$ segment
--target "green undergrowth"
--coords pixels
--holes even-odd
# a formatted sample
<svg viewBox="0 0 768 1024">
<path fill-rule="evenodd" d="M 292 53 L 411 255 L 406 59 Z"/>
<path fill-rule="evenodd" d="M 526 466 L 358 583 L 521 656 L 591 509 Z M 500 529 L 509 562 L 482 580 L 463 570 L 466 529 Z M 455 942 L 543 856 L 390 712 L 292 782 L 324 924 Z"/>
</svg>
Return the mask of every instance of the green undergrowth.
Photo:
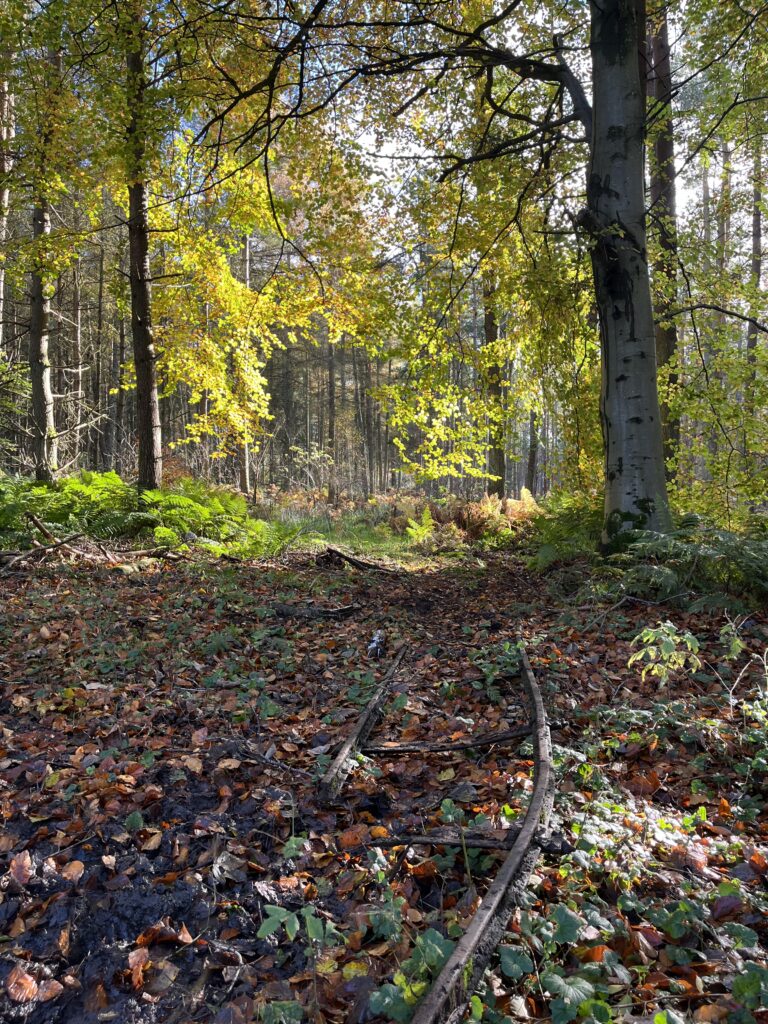
<svg viewBox="0 0 768 1024">
<path fill-rule="evenodd" d="M 530 568 L 544 572 L 556 572 L 573 563 L 580 563 L 579 577 L 583 583 L 585 565 L 590 570 L 579 599 L 595 597 L 613 601 L 625 597 L 684 604 L 692 610 L 728 609 L 745 612 L 752 603 L 764 604 L 768 597 L 768 517 L 757 513 L 745 518 L 739 530 L 728 530 L 693 514 L 676 514 L 673 530 L 666 534 L 640 530 L 627 533 L 620 548 L 604 557 L 598 553 L 603 520 L 602 499 L 599 495 L 576 493 L 552 493 L 533 516 L 524 543 Z"/>
<path fill-rule="evenodd" d="M 190 479 L 183 479 L 169 487 L 140 493 L 114 473 L 84 473 L 46 485 L 22 479 L 0 478 L 0 544 L 3 548 L 28 547 L 39 534 L 29 518 L 30 512 L 54 535 L 82 534 L 106 542 L 121 540 L 167 548 L 198 547 L 219 554 L 247 557 L 274 556 L 293 543 L 302 527 L 277 521 L 269 522 L 251 517 L 245 498 L 233 491 Z"/>
</svg>

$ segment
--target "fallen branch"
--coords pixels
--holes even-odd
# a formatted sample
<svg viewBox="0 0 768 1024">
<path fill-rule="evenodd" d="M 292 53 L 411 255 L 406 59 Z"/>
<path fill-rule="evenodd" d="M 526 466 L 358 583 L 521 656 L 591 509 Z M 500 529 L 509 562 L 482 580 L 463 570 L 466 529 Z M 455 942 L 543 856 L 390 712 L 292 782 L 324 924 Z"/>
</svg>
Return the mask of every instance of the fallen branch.
<svg viewBox="0 0 768 1024">
<path fill-rule="evenodd" d="M 30 511 L 26 511 L 26 516 L 40 533 L 50 542 L 57 543 L 58 539 L 48 529 L 35 514 Z"/>
<path fill-rule="evenodd" d="M 41 561 L 49 553 L 57 549 L 64 547 L 71 547 L 72 542 L 81 538 L 83 534 L 74 534 L 62 539 L 48 545 L 40 546 L 31 549 L 17 554 L 4 565 L 2 571 L 5 574 L 14 568 L 17 564 L 40 557 Z M 76 554 L 82 554 L 74 549 Z"/>
<path fill-rule="evenodd" d="M 326 608 L 320 607 L 282 604 L 280 603 L 273 606 L 275 613 L 282 617 L 291 617 L 310 620 L 339 620 L 347 618 L 353 615 L 363 607 L 358 602 L 336 608 Z"/>
<path fill-rule="evenodd" d="M 379 684 L 374 694 L 359 718 L 355 727 L 342 745 L 320 784 L 320 794 L 323 799 L 333 798 L 337 795 L 351 767 L 350 759 L 354 751 L 360 748 L 382 712 L 392 682 L 407 649 L 405 643 L 399 650 Z"/>
<path fill-rule="evenodd" d="M 464 750 L 482 746 L 487 746 L 513 739 L 532 735 L 532 726 L 528 724 L 490 734 L 453 741 L 419 742 L 366 745 L 363 749 L 363 753 L 380 755 L 391 754 L 429 752 L 447 752 Z"/>
<path fill-rule="evenodd" d="M 471 849 L 508 850 L 514 845 L 520 833 L 522 826 L 514 824 L 506 829 L 491 830 L 483 829 L 467 829 L 463 831 L 455 829 L 439 829 L 426 833 L 408 833 L 396 834 L 380 839 L 373 840 L 368 845 L 389 848 L 403 846 L 445 846 Z M 561 855 L 572 852 L 574 848 L 561 836 L 550 836 L 547 832 L 540 830 L 534 834 L 532 842 L 543 852 Z"/>
<path fill-rule="evenodd" d="M 547 834 L 554 796 L 550 735 L 540 691 L 532 672 L 526 652 L 521 644 L 522 673 L 532 710 L 534 752 L 534 786 L 528 808 L 514 844 L 479 906 L 468 929 L 462 936 L 427 996 L 417 1009 L 411 1024 L 444 1024 L 449 1020 L 459 1020 L 467 1003 L 505 930 L 512 910 L 519 902 L 540 852 L 535 840 L 538 833 Z"/>
<path fill-rule="evenodd" d="M 360 570 L 367 571 L 377 571 L 391 574 L 397 571 L 391 568 L 375 563 L 366 561 L 347 554 L 338 549 L 328 546 L 326 550 L 317 557 L 318 562 L 325 560 L 329 561 L 331 564 L 341 562 L 346 563 Z"/>
</svg>

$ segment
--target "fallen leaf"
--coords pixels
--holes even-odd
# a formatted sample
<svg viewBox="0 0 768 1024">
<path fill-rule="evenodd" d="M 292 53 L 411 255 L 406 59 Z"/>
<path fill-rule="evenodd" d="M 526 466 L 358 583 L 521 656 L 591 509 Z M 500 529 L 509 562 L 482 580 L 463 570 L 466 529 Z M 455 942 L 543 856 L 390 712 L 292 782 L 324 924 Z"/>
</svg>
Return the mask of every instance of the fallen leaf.
<svg viewBox="0 0 768 1024">
<path fill-rule="evenodd" d="M 38 992 L 38 982 L 20 966 L 16 965 L 11 971 L 6 980 L 5 986 L 7 994 L 13 1002 L 26 1003 L 36 999 Z"/>
<path fill-rule="evenodd" d="M 69 881 L 76 883 L 79 881 L 83 874 L 85 866 L 83 862 L 79 860 L 72 860 L 61 869 L 61 873 L 62 877 Z"/>
</svg>

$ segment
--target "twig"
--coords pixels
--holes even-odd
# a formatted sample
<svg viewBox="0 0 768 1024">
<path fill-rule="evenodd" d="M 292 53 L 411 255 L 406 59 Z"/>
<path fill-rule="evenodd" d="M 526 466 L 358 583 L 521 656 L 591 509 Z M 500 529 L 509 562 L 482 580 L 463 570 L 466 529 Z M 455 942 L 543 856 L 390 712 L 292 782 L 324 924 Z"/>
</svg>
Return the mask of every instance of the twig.
<svg viewBox="0 0 768 1024">
<path fill-rule="evenodd" d="M 273 606 L 275 613 L 282 617 L 290 617 L 313 620 L 319 619 L 336 620 L 347 618 L 353 615 L 363 607 L 358 602 L 336 608 L 328 608 L 285 604 L 279 603 Z"/>
<path fill-rule="evenodd" d="M 363 749 L 363 753 L 380 755 L 391 754 L 429 752 L 445 752 L 465 750 L 481 746 L 488 746 L 508 740 L 527 736 L 531 734 L 532 728 L 530 724 L 526 724 L 511 729 L 455 741 L 420 742 L 366 745 Z"/>
<path fill-rule="evenodd" d="M 381 713 L 393 679 L 406 652 L 408 646 L 404 644 L 398 652 L 378 686 L 374 694 L 359 718 L 354 728 L 342 745 L 320 784 L 320 796 L 326 799 L 336 797 L 349 771 L 350 766 L 349 762 L 354 750 L 364 742 Z"/>
</svg>

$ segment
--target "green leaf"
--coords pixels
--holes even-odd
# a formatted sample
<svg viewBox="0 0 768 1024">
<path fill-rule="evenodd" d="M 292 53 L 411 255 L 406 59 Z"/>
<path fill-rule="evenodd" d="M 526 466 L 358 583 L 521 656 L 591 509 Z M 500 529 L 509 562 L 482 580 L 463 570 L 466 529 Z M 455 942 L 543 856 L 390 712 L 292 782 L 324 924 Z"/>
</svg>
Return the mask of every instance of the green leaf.
<svg viewBox="0 0 768 1024">
<path fill-rule="evenodd" d="M 282 921 L 275 917 L 267 917 L 262 923 L 257 932 L 257 938 L 264 938 L 276 932 L 281 927 Z"/>
<path fill-rule="evenodd" d="M 568 1024 L 576 1018 L 578 1014 L 578 1007 L 574 1004 L 570 1004 L 561 998 L 555 998 L 550 1005 L 550 1010 L 553 1024 Z"/>
<path fill-rule="evenodd" d="M 534 970 L 534 965 L 532 960 L 525 951 L 518 947 L 510 946 L 499 946 L 500 964 L 501 968 L 504 974 L 514 980 L 518 980 L 526 974 L 530 973 Z"/>
<path fill-rule="evenodd" d="M 582 1003 L 592 998 L 596 992 L 594 986 L 584 978 L 578 975 L 562 976 L 554 972 L 546 972 L 541 979 L 542 986 L 551 993 L 562 998 L 567 1004 L 578 1007 Z"/>
<path fill-rule="evenodd" d="M 324 937 L 323 921 L 313 913 L 304 915 L 307 934 L 310 940 L 318 942 L 322 942 Z"/>
<path fill-rule="evenodd" d="M 476 1021 L 481 1021 L 483 1016 L 484 1004 L 478 995 L 472 995 L 470 1002 L 470 1019 Z"/>
<path fill-rule="evenodd" d="M 724 929 L 729 936 L 734 942 L 735 948 L 750 948 L 756 945 L 759 940 L 757 933 L 750 928 L 736 922 L 730 922 L 724 925 Z"/>
<path fill-rule="evenodd" d="M 134 811 L 125 818 L 124 826 L 128 832 L 136 831 L 144 827 L 144 820 L 142 814 L 138 811 Z"/>
<path fill-rule="evenodd" d="M 745 972 L 734 979 L 732 991 L 733 997 L 749 1009 L 759 1009 L 768 1004 L 768 969 L 748 962 L 745 966 Z"/>
<path fill-rule="evenodd" d="M 568 944 L 576 942 L 584 924 L 583 919 L 563 905 L 559 903 L 548 917 L 556 923 L 554 938 L 556 942 Z"/>
<path fill-rule="evenodd" d="M 285 931 L 289 939 L 293 941 L 298 933 L 299 929 L 299 923 L 298 916 L 293 913 L 288 915 L 284 922 Z"/>
<path fill-rule="evenodd" d="M 406 1003 L 401 991 L 395 984 L 386 984 L 369 996 L 369 1008 L 374 1015 L 402 1024 L 406 1024 L 411 1018 L 413 1012 L 410 1006 Z"/>
</svg>

